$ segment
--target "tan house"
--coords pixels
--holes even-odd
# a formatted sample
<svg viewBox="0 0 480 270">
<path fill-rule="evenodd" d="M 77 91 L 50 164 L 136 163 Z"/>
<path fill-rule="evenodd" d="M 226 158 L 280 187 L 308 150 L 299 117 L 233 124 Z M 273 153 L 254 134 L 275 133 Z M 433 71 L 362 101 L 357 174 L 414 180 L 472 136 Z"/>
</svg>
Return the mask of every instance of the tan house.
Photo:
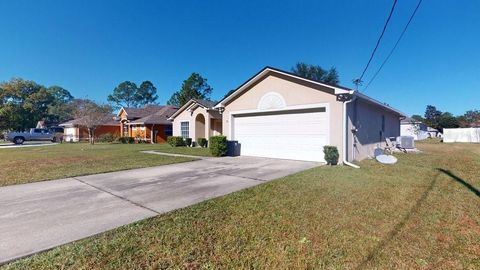
<svg viewBox="0 0 480 270">
<path fill-rule="evenodd" d="M 353 160 L 360 160 L 373 155 L 374 148 L 383 145 L 386 137 L 400 136 L 400 120 L 405 117 L 403 113 L 385 104 L 349 88 L 331 85 L 301 77 L 292 73 L 269 67 L 266 67 L 244 83 L 214 106 L 201 107 L 204 119 L 211 119 L 215 108 L 222 115 L 221 133 L 231 141 L 236 141 L 240 155 L 324 162 L 323 146 L 328 145 L 336 146 L 340 154 L 340 160 L 347 164 Z M 174 135 L 188 136 L 193 137 L 190 129 L 193 125 L 196 138 L 197 115 L 195 106 L 191 107 L 196 101 L 191 101 L 189 106 L 181 108 L 182 112 L 172 115 Z M 218 125 L 211 125 L 205 128 L 206 137 L 218 133 Z"/>
<path fill-rule="evenodd" d="M 58 126 L 64 127 L 63 140 L 67 142 L 71 142 L 88 141 L 89 137 L 88 130 L 85 128 L 80 126 L 81 118 L 80 119 L 76 119 L 65 122 Z M 95 137 L 97 138 L 108 133 L 116 136 L 120 136 L 120 126 L 119 122 L 115 120 L 115 115 L 109 114 L 104 117 L 102 124 L 98 126 L 95 130 Z"/>
<path fill-rule="evenodd" d="M 191 138 L 195 143 L 200 138 L 208 138 L 211 136 L 222 134 L 222 117 L 218 110 L 213 108 L 216 103 L 212 101 L 192 99 L 183 106 L 175 113 L 171 115 L 170 120 L 173 120 L 173 136 L 181 136 L 185 138 Z"/>
<path fill-rule="evenodd" d="M 162 143 L 166 142 L 168 136 L 172 136 L 172 122 L 168 120 L 170 116 L 174 114 L 178 109 L 177 107 L 173 106 L 147 105 L 143 108 L 131 108 L 125 107 L 121 108 L 117 115 L 118 120 L 120 121 L 119 128 L 122 136 L 127 137 L 132 137 L 138 140 L 154 143 Z"/>
</svg>

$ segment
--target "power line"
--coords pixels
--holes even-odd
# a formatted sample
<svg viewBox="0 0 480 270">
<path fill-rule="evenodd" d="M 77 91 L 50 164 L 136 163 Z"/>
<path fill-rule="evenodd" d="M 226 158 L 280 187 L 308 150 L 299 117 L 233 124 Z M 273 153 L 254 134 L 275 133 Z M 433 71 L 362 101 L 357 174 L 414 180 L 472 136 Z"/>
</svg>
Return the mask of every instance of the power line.
<svg viewBox="0 0 480 270">
<path fill-rule="evenodd" d="M 397 40 L 394 46 L 390 52 L 377 71 L 372 78 L 368 83 L 364 89 L 364 92 L 374 80 L 380 72 L 395 50 L 403 37 L 412 20 L 420 6 L 420 5 L 422 2 L 422 0 L 419 0 L 418 4 L 417 5 L 409 19 L 403 30 L 401 34 Z"/>
<path fill-rule="evenodd" d="M 394 0 L 393 4 L 388 17 L 386 21 L 382 31 L 381 34 L 378 39 L 375 47 L 366 66 L 365 67 L 359 79 L 354 80 L 354 84 L 355 82 L 357 85 L 362 83 L 362 79 L 370 64 L 377 50 L 385 32 L 387 28 L 389 22 L 391 18 L 394 11 L 395 7 L 397 3 L 397 0 Z"/>
</svg>

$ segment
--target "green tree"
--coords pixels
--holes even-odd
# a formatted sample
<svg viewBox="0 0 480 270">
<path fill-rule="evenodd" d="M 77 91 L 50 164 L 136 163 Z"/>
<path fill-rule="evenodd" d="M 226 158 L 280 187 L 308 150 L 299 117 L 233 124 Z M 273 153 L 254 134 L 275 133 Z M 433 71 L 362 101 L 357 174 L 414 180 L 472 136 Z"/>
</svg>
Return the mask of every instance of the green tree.
<svg viewBox="0 0 480 270">
<path fill-rule="evenodd" d="M 412 115 L 411 118 L 413 119 L 424 123 L 425 121 L 425 119 L 420 115 Z"/>
<path fill-rule="evenodd" d="M 137 107 L 138 105 L 137 86 L 135 83 L 129 81 L 125 81 L 121 83 L 113 90 L 113 94 L 109 95 L 107 99 L 110 102 L 114 103 L 116 106 L 121 107 Z"/>
<path fill-rule="evenodd" d="M 458 120 L 455 116 L 448 112 L 445 112 L 441 114 L 438 119 L 438 125 L 436 128 L 440 130 L 442 133 L 444 128 L 458 128 L 459 126 Z"/>
<path fill-rule="evenodd" d="M 205 99 L 209 100 L 211 93 L 213 89 L 208 85 L 207 80 L 197 73 L 192 73 L 189 78 L 183 81 L 181 89 L 174 93 L 166 104 L 171 105 L 181 107 L 191 99 Z"/>
<path fill-rule="evenodd" d="M 0 84 L 0 104 L 3 104 L 0 108 L 0 114 L 2 122 L 0 125 L 4 130 L 25 130 L 29 128 L 34 127 L 39 120 L 44 119 L 47 115 L 48 109 L 48 105 L 52 102 L 53 98 L 44 87 L 32 81 L 16 78 Z"/>
<path fill-rule="evenodd" d="M 137 90 L 136 97 L 135 95 L 136 104 L 140 106 L 143 106 L 149 104 L 155 103 L 155 102 L 158 98 L 157 92 L 157 88 L 154 86 L 152 82 L 148 81 L 144 81 Z"/>
<path fill-rule="evenodd" d="M 470 124 L 476 122 L 480 121 L 480 110 L 468 110 L 464 115 L 465 120 Z"/>
<path fill-rule="evenodd" d="M 235 89 L 233 89 L 229 91 L 224 95 L 223 99 L 230 95 L 237 90 Z"/>
<path fill-rule="evenodd" d="M 68 120 L 72 118 L 73 116 L 69 103 L 73 100 L 73 97 L 69 91 L 59 86 L 52 86 L 47 88 L 47 92 L 51 95 L 53 100 L 48 106 L 48 115 L 47 120 L 63 122 Z"/>
<path fill-rule="evenodd" d="M 425 117 L 425 124 L 426 124 L 431 127 L 439 129 L 439 120 L 442 114 L 442 112 L 436 109 L 436 107 L 432 105 L 427 105 L 424 117 Z"/>
<path fill-rule="evenodd" d="M 321 67 L 317 65 L 312 65 L 301 62 L 299 62 L 291 69 L 293 73 L 306 78 L 313 80 L 322 82 L 333 85 L 338 85 L 340 81 L 339 80 L 339 76 L 337 71 L 335 67 L 332 67 L 328 70 L 326 70 Z"/>
</svg>

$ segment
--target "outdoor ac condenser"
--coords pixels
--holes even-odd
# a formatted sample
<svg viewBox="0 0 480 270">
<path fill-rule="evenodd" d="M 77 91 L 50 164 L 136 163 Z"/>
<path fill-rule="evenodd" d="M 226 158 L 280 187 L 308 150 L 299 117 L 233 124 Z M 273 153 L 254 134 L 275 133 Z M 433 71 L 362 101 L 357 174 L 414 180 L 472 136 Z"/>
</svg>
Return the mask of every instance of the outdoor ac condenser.
<svg viewBox="0 0 480 270">
<path fill-rule="evenodd" d="M 414 141 L 414 137 L 410 136 L 400 136 L 398 137 L 397 138 L 397 145 L 398 143 L 400 147 L 406 149 L 414 149 L 415 147 Z"/>
</svg>

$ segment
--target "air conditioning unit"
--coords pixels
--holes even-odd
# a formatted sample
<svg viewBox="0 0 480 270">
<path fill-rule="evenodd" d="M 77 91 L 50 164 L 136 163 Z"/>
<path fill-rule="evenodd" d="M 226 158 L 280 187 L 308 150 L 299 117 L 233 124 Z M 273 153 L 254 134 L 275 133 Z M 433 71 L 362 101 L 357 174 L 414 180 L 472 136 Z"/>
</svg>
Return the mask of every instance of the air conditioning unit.
<svg viewBox="0 0 480 270">
<path fill-rule="evenodd" d="M 399 146 L 400 147 L 406 149 L 415 149 L 414 137 L 410 136 L 400 136 L 398 137 L 397 138 L 397 143 Z"/>
</svg>

